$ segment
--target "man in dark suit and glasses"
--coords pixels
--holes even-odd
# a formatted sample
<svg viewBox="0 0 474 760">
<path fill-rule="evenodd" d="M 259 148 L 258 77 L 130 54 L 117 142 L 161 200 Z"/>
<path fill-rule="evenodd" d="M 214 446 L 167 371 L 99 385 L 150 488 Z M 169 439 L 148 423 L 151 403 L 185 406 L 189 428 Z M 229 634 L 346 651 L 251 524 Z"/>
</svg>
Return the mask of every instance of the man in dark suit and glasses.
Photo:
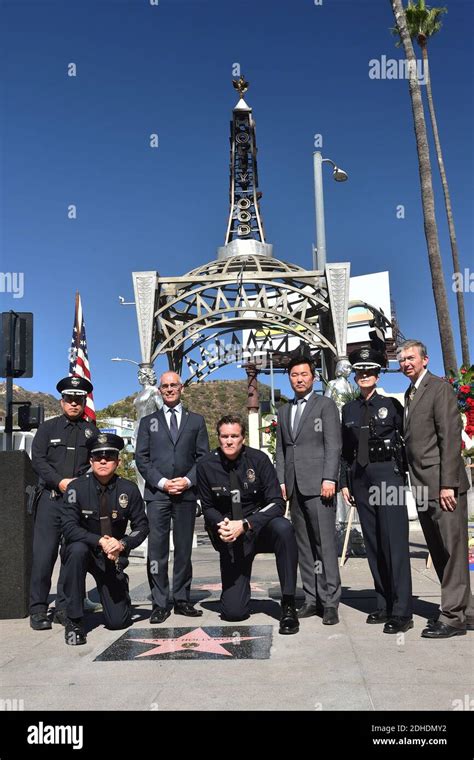
<svg viewBox="0 0 474 760">
<path fill-rule="evenodd" d="M 295 393 L 295 400 L 281 408 L 278 413 L 276 468 L 284 499 L 289 499 L 291 519 L 295 529 L 298 550 L 300 571 L 305 595 L 305 603 L 298 612 L 298 617 L 313 616 L 322 607 L 324 625 L 338 624 L 338 608 L 341 592 L 335 524 L 336 518 L 336 488 L 339 472 L 339 462 L 341 451 L 341 436 L 339 412 L 333 399 L 317 395 L 313 390 L 315 375 L 311 357 L 304 355 L 291 361 L 288 368 L 290 383 Z"/>
<path fill-rule="evenodd" d="M 469 484 L 461 454 L 461 434 L 462 426 L 455 395 L 449 383 L 426 370 L 429 360 L 425 345 L 419 341 L 407 340 L 398 347 L 397 356 L 402 371 L 410 381 L 411 385 L 405 395 L 404 434 L 411 485 L 414 489 L 420 523 L 441 585 L 441 611 L 437 620 L 431 619 L 421 634 L 424 638 L 443 639 L 466 634 L 466 630 L 474 630 L 474 608 L 471 590 L 468 560 L 467 495 Z"/>
<path fill-rule="evenodd" d="M 145 498 L 150 531 L 148 542 L 148 575 L 153 601 L 153 608 L 150 623 L 163 623 L 171 613 L 168 608 L 169 592 L 168 565 L 171 521 L 173 525 L 174 557 L 173 570 L 173 593 L 174 613 L 197 618 L 203 612 L 195 609 L 190 603 L 190 592 L 192 577 L 191 553 L 196 512 L 196 461 L 209 451 L 208 435 L 204 419 L 201 415 L 190 412 L 181 404 L 182 384 L 179 375 L 174 372 L 166 372 L 161 376 L 159 388 L 164 404 L 162 409 L 142 419 L 138 430 L 135 456 L 137 468 L 145 480 Z"/>
</svg>

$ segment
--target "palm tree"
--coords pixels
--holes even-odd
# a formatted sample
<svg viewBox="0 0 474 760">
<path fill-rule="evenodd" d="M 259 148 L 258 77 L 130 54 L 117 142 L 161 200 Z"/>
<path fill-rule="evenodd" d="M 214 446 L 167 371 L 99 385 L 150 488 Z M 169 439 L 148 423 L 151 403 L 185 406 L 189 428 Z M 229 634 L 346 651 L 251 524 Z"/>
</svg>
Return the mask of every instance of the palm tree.
<svg viewBox="0 0 474 760">
<path fill-rule="evenodd" d="M 409 85 L 417 148 L 425 235 L 427 246 L 430 269 L 445 373 L 448 374 L 451 368 L 457 368 L 457 363 L 454 345 L 453 331 L 449 312 L 445 282 L 439 246 L 429 150 L 420 86 L 417 77 L 416 58 L 407 26 L 402 0 L 390 0 L 395 19 L 408 63 Z"/>
<path fill-rule="evenodd" d="M 416 5 L 412 0 L 408 0 L 408 5 L 405 11 L 408 30 L 411 39 L 416 39 L 422 51 L 427 97 L 437 158 L 444 195 L 454 272 L 458 274 L 461 270 L 460 266 L 457 242 L 449 189 L 445 169 L 433 100 L 427 48 L 428 42 L 442 27 L 441 16 L 448 11 L 446 7 L 432 8 L 427 7 L 424 0 L 418 0 Z M 461 288 L 457 288 L 456 293 L 463 365 L 470 366 L 469 347 L 467 333 L 464 303 L 464 294 Z M 391 31 L 399 36 L 398 27 Z M 401 44 L 400 39 L 397 46 Z"/>
</svg>

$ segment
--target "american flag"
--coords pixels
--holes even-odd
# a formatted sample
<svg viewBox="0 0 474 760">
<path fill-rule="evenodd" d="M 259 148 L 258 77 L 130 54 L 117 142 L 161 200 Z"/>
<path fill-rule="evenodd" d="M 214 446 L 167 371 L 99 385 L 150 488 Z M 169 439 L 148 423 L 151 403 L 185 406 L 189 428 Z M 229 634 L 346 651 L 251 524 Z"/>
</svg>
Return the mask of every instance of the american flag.
<svg viewBox="0 0 474 760">
<path fill-rule="evenodd" d="M 91 381 L 91 375 L 88 357 L 86 335 L 81 302 L 80 294 L 76 291 L 75 308 L 75 314 L 71 345 L 69 353 L 69 375 L 74 376 L 83 377 Z M 87 397 L 86 405 L 84 411 L 84 418 L 94 422 L 95 424 L 96 418 L 93 396 L 91 392 Z"/>
</svg>

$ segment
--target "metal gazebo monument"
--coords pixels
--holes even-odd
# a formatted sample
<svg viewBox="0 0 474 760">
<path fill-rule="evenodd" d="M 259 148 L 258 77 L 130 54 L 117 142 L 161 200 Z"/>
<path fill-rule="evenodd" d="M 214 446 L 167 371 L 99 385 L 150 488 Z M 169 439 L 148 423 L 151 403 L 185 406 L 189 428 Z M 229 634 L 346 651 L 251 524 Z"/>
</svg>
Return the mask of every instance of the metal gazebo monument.
<svg viewBox="0 0 474 760">
<path fill-rule="evenodd" d="M 233 361 L 241 361 L 247 373 L 249 388 L 249 412 L 258 412 L 257 374 L 267 365 L 271 353 L 273 369 L 283 369 L 288 359 L 288 345 L 296 339 L 308 345 L 324 379 L 333 378 L 336 361 L 346 356 L 346 344 L 350 263 L 327 263 L 323 270 L 307 270 L 294 264 L 274 258 L 272 245 L 266 241 L 260 206 L 261 194 L 258 181 L 256 134 L 252 110 L 243 98 L 249 84 L 241 77 L 233 83 L 239 95 L 230 126 L 230 208 L 224 244 L 217 249 L 217 258 L 182 275 L 163 277 L 156 271 L 133 272 L 133 280 L 141 353 L 141 366 L 151 368 L 158 357 L 166 355 L 169 368 L 181 374 L 184 384 L 203 381 L 212 373 Z M 249 441 L 254 441 L 259 418 L 256 413 L 254 423 L 249 426 Z M 232 346 L 233 351 L 221 350 L 225 345 Z"/>
</svg>

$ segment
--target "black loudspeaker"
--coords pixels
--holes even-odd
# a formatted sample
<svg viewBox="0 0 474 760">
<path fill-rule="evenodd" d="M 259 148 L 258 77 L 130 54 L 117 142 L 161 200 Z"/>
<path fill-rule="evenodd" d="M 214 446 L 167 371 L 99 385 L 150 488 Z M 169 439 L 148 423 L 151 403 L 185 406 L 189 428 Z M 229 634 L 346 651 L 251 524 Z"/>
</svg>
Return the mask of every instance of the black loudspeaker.
<svg viewBox="0 0 474 760">
<path fill-rule="evenodd" d="M 15 312 L 11 311 L 0 313 L 0 377 L 33 377 L 33 314 L 29 312 Z M 7 358 L 10 354 L 12 361 L 12 366 L 9 371 Z"/>
<path fill-rule="evenodd" d="M 44 420 L 44 406 L 42 405 L 33 406 L 30 404 L 25 404 L 18 407 L 18 425 L 21 431 L 30 431 L 40 426 Z"/>
<path fill-rule="evenodd" d="M 26 486 L 37 484 L 37 477 L 32 468 L 30 459 L 25 451 L 2 452 L 0 456 L 0 552 L 2 566 L 0 576 L 0 619 L 25 618 L 29 613 L 29 590 L 32 564 L 33 516 L 27 515 L 26 506 L 27 497 L 25 493 Z"/>
</svg>

